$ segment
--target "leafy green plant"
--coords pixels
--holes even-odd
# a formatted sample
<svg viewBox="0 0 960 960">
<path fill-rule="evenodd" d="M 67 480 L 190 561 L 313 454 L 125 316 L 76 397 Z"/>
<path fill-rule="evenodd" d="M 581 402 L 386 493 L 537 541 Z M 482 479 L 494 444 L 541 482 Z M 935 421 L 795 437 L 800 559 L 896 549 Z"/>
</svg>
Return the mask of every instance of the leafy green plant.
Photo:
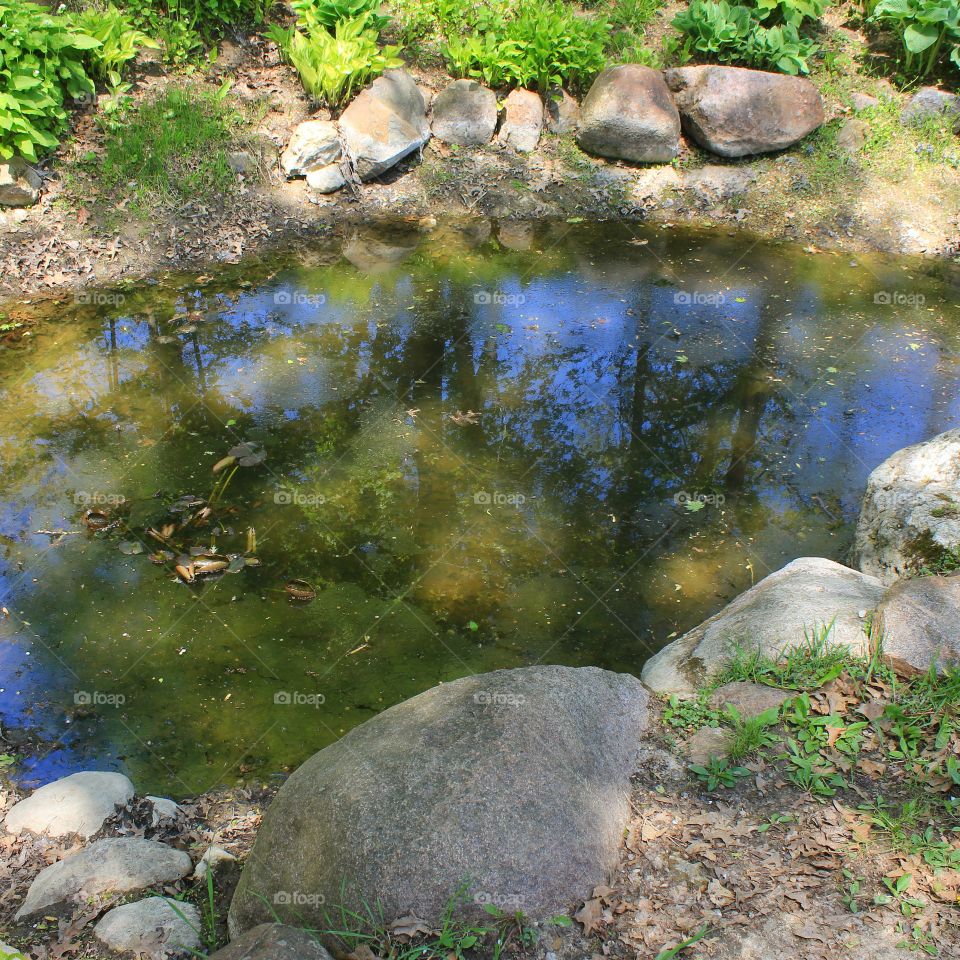
<svg viewBox="0 0 960 960">
<path fill-rule="evenodd" d="M 116 87 L 120 84 L 124 67 L 135 58 L 139 49 L 144 47 L 159 48 L 160 44 L 137 28 L 130 17 L 111 3 L 103 9 L 88 8 L 73 15 L 73 21 L 79 31 L 97 40 L 100 45 L 88 51 L 88 58 L 93 76 Z"/>
<path fill-rule="evenodd" d="M 829 4 L 829 0 L 750 0 L 750 5 L 754 7 L 760 20 L 785 23 L 798 27 L 806 20 L 816 20 L 821 17 Z"/>
<path fill-rule="evenodd" d="M 901 41 L 904 53 L 904 72 L 910 76 L 927 76 L 932 72 L 942 54 L 949 49 L 949 60 L 960 69 L 960 5 L 954 0 L 881 0 L 874 7 L 871 19 L 892 29 Z"/>
<path fill-rule="evenodd" d="M 819 47 L 813 41 L 800 35 L 796 25 L 788 21 L 770 28 L 762 25 L 754 8 L 728 3 L 724 0 L 692 0 L 688 8 L 677 14 L 672 25 L 685 35 L 683 40 L 671 46 L 671 51 L 682 59 L 689 58 L 693 51 L 713 57 L 721 62 L 744 62 L 752 66 L 771 67 L 792 75 L 809 73 L 809 59 Z"/>
<path fill-rule="evenodd" d="M 787 752 L 784 756 L 790 767 L 789 778 L 797 786 L 815 796 L 824 797 L 834 796 L 839 788 L 845 785 L 844 779 L 828 764 L 822 761 L 818 753 L 790 738 L 787 742 Z"/>
<path fill-rule="evenodd" d="M 878 905 L 885 905 L 895 902 L 903 916 L 908 917 L 912 916 L 927 904 L 918 898 L 908 896 L 907 892 L 912 880 L 912 875 L 908 872 L 896 877 L 883 877 L 882 882 L 888 893 L 877 893 L 873 901 Z"/>
<path fill-rule="evenodd" d="M 704 726 L 716 726 L 719 722 L 721 716 L 720 712 L 709 707 L 708 702 L 709 692 L 703 691 L 696 698 L 682 699 L 675 695 L 670 695 L 664 707 L 663 720 L 668 726 L 677 729 L 691 730 Z"/>
<path fill-rule="evenodd" d="M 306 90 L 316 101 L 323 101 L 334 109 L 349 100 L 353 93 L 385 70 L 401 66 L 398 46 L 378 47 L 376 30 L 370 27 L 366 16 L 355 19 L 336 22 L 333 35 L 322 27 L 304 32 L 298 29 L 282 36 L 276 31 L 273 35 L 285 56 L 297 71 Z"/>
<path fill-rule="evenodd" d="M 732 705 L 728 705 L 724 719 L 734 733 L 728 752 L 729 760 L 736 761 L 754 755 L 763 750 L 779 743 L 779 737 L 769 730 L 777 724 L 779 717 L 779 708 L 772 708 L 756 716 L 744 718 Z"/>
<path fill-rule="evenodd" d="M 738 779 L 749 775 L 749 770 L 742 767 L 731 767 L 729 760 L 716 757 L 711 757 L 706 765 L 698 764 L 692 764 L 689 768 L 705 785 L 707 790 L 711 792 L 719 787 L 732 788 Z"/>
<path fill-rule="evenodd" d="M 70 100 L 78 102 L 93 95 L 95 87 L 84 66 L 89 52 L 99 46 L 99 41 L 81 32 L 67 17 L 50 15 L 45 9 L 27 0 L 0 0 L 0 161 L 19 153 L 32 162 L 57 146 L 59 134 L 65 129 L 68 117 L 67 106 Z"/>
<path fill-rule="evenodd" d="M 339 22 L 366 19 L 368 27 L 379 33 L 390 21 L 390 17 L 380 15 L 378 11 L 382 5 L 381 0 L 291 0 L 291 5 L 299 20 L 308 33 L 322 27 L 332 33 Z"/>
<path fill-rule="evenodd" d="M 476 78 L 493 87 L 517 86 L 538 88 L 543 92 L 560 85 L 578 88 L 585 86 L 605 64 L 605 48 L 610 28 L 605 18 L 579 16 L 561 0 L 547 0 L 543 4 L 531 0 L 523 0 L 514 12 L 500 6 L 480 8 L 469 23 L 469 29 L 449 38 L 442 48 L 450 72 L 455 76 Z"/>
</svg>

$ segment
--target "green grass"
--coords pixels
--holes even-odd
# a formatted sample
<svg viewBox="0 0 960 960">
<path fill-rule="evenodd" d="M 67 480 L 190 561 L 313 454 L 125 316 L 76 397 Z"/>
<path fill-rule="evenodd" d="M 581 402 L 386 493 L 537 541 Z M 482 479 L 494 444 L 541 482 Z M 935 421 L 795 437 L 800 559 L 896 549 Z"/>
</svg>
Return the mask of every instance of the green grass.
<svg viewBox="0 0 960 960">
<path fill-rule="evenodd" d="M 780 708 L 773 708 L 753 717 L 742 717 L 735 708 L 729 705 L 723 719 L 732 732 L 732 738 L 727 754 L 731 761 L 737 761 L 751 757 L 780 742 L 780 738 L 771 730 L 778 725 Z"/>
<path fill-rule="evenodd" d="M 737 646 L 715 681 L 717 686 L 734 681 L 745 681 L 790 690 L 811 690 L 821 686 L 840 673 L 852 657 L 849 648 L 843 645 L 830 645 L 829 636 L 834 626 L 832 622 L 806 633 L 803 642 L 785 650 L 776 658 L 759 651 Z"/>
<path fill-rule="evenodd" d="M 168 88 L 160 97 L 135 106 L 125 105 L 104 121 L 105 137 L 102 153 L 88 155 L 81 167 L 102 195 L 126 195 L 133 198 L 129 209 L 142 216 L 157 208 L 173 208 L 189 201 L 204 202 L 231 192 L 235 187 L 236 179 L 228 164 L 228 154 L 245 122 L 241 114 L 224 102 L 224 91 L 214 92 L 195 86 Z"/>
</svg>

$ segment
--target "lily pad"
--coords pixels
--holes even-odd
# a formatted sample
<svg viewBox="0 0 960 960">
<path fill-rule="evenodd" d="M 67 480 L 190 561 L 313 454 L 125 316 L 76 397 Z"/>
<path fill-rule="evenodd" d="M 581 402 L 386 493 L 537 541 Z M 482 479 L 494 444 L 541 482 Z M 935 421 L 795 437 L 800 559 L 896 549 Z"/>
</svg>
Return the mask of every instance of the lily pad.
<svg viewBox="0 0 960 960">
<path fill-rule="evenodd" d="M 261 444 L 251 441 L 245 441 L 228 450 L 228 457 L 234 457 L 239 465 L 244 467 L 257 465 L 263 462 L 266 458 L 266 451 Z"/>
<path fill-rule="evenodd" d="M 136 555 L 144 552 L 144 546 L 138 541 L 123 541 L 119 543 L 118 548 L 120 552 L 126 555 Z"/>
</svg>

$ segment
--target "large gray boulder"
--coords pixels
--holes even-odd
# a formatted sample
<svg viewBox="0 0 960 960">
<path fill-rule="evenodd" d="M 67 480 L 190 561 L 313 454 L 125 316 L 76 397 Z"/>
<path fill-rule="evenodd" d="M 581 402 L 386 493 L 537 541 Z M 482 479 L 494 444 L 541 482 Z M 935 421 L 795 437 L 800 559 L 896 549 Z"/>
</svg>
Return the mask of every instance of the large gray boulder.
<svg viewBox="0 0 960 960">
<path fill-rule="evenodd" d="M 401 68 L 387 71 L 354 99 L 340 117 L 339 126 L 343 145 L 361 180 L 373 179 L 389 169 L 402 159 L 425 145 L 431 136 L 423 97 L 412 76 Z"/>
<path fill-rule="evenodd" d="M 111 950 L 129 952 L 144 960 L 166 960 L 200 955 L 201 941 L 200 937 L 201 919 L 198 909 L 192 904 L 155 896 L 110 909 L 94 928 L 95 936 Z"/>
<path fill-rule="evenodd" d="M 473 80 L 459 79 L 452 82 L 435 97 L 432 106 L 432 134 L 443 142 L 461 146 L 475 146 L 488 143 L 492 138 L 496 127 L 498 112 L 496 96 L 492 91 Z"/>
<path fill-rule="evenodd" d="M 960 660 L 960 575 L 911 578 L 895 583 L 886 593 L 877 611 L 884 633 L 884 652 L 899 658 L 918 668 L 927 669 L 934 663 L 943 664 Z"/>
<path fill-rule="evenodd" d="M 934 565 L 960 552 L 960 429 L 953 429 L 921 443 L 906 447 L 895 453 L 874 470 L 869 476 L 855 536 L 853 563 L 862 571 L 888 582 L 928 565 Z"/>
<path fill-rule="evenodd" d="M 725 607 L 721 611 L 661 650 L 646 662 L 642 674 L 643 681 L 656 692 L 688 696 L 719 672 L 737 645 L 775 658 L 784 649 L 795 646 L 832 623 L 827 640 L 832 645 L 846 645 L 857 653 L 866 650 L 864 614 L 877 606 L 883 594 L 883 586 L 879 580 L 823 558 L 800 558 L 769 575 Z"/>
<path fill-rule="evenodd" d="M 596 79 L 581 105 L 577 142 L 586 152 L 606 157 L 634 162 L 667 162 L 676 157 L 679 149 L 680 119 L 676 106 L 660 72 L 638 64 L 625 64 L 605 69 Z"/>
<path fill-rule="evenodd" d="M 193 869 L 189 854 L 158 842 L 134 837 L 101 839 L 79 852 L 42 869 L 29 888 L 24 903 L 16 914 L 16 918 L 28 917 L 55 905 L 76 901 L 87 895 L 94 895 L 111 891 L 120 893 L 143 889 L 151 885 L 172 882 L 185 876 Z"/>
<path fill-rule="evenodd" d="M 253 928 L 234 940 L 227 946 L 211 955 L 210 960 L 331 960 L 330 954 L 321 944 L 302 929 L 282 924 L 272 923 L 264 923 Z"/>
<path fill-rule="evenodd" d="M 823 102 L 815 86 L 808 79 L 742 68 L 722 66 L 695 66 L 665 70 L 666 83 L 673 92 L 685 132 L 701 146 L 723 157 L 740 157 L 785 149 L 819 127 L 825 120 Z"/>
<path fill-rule="evenodd" d="M 537 666 L 474 676 L 442 684 L 371 719 L 308 760 L 283 785 L 267 811 L 230 908 L 230 928 L 233 938 L 276 913 L 300 925 L 323 922 L 323 912 L 338 904 L 380 903 L 386 922 L 411 913 L 433 922 L 464 881 L 470 881 L 471 912 L 480 913 L 479 902 L 497 902 L 536 918 L 557 914 L 606 880 L 615 866 L 629 808 L 630 778 L 647 718 L 647 693 L 637 678 L 593 668 Z"/>
<path fill-rule="evenodd" d="M 7 161 L 0 163 L 0 206 L 21 207 L 31 206 L 39 199 L 42 180 L 23 157 L 14 157 Z"/>
<path fill-rule="evenodd" d="M 86 839 L 99 831 L 107 818 L 114 814 L 116 807 L 126 805 L 134 795 L 134 786 L 123 773 L 87 771 L 74 774 L 40 787 L 28 797 L 14 805 L 7 814 L 3 825 L 9 833 L 18 834 L 24 831 L 56 837 L 75 833 Z"/>
</svg>

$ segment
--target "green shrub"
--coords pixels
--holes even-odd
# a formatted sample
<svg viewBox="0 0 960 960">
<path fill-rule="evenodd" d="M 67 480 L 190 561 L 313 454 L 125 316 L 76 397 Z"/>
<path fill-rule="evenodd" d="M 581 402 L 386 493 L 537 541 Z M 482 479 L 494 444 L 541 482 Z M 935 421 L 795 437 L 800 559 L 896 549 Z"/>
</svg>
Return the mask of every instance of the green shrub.
<svg viewBox="0 0 960 960">
<path fill-rule="evenodd" d="M 605 46 L 610 33 L 610 24 L 601 17 L 580 16 L 561 0 L 522 0 L 515 12 L 505 5 L 479 8 L 459 36 L 450 36 L 443 48 L 449 70 L 457 77 L 474 77 L 493 87 L 514 86 L 539 88 L 542 92 L 561 84 L 576 88 L 584 87 L 605 64 Z"/>
<path fill-rule="evenodd" d="M 297 15 L 300 22 L 308 33 L 322 27 L 333 33 L 338 22 L 366 18 L 369 26 L 378 33 L 391 21 L 389 17 L 379 15 L 378 11 L 381 5 L 380 0 L 291 0 L 291 6 Z"/>
<path fill-rule="evenodd" d="M 262 23 L 275 0 L 122 0 L 137 26 L 151 36 L 161 41 L 168 61 L 182 62 L 196 59 L 228 29 L 237 25 Z"/>
<path fill-rule="evenodd" d="M 732 5 L 723 0 L 692 0 L 688 8 L 674 18 L 673 25 L 685 35 L 684 40 L 673 49 L 683 58 L 690 56 L 694 50 L 723 62 L 743 62 L 754 67 L 771 67 L 791 75 L 809 73 L 809 58 L 818 48 L 816 43 L 800 34 L 795 23 L 787 22 L 769 27 L 762 25 L 755 9 L 741 5 Z"/>
<path fill-rule="evenodd" d="M 881 0 L 874 6 L 872 20 L 889 27 L 898 35 L 904 51 L 904 72 L 911 77 L 930 75 L 942 55 L 948 54 L 951 62 L 960 69 L 960 4 L 955 0 Z"/>
<path fill-rule="evenodd" d="M 159 44 L 137 28 L 129 16 L 110 3 L 104 10 L 88 9 L 73 15 L 73 22 L 79 31 L 97 40 L 100 45 L 88 51 L 88 61 L 92 75 L 115 86 L 120 83 L 125 65 L 136 57 L 138 50 L 143 47 L 158 48 Z"/>
<path fill-rule="evenodd" d="M 298 28 L 284 31 L 275 28 L 268 33 L 279 45 L 284 56 L 296 69 L 306 90 L 315 100 L 322 101 L 335 108 L 343 104 L 360 88 L 385 70 L 403 65 L 397 46 L 378 47 L 377 30 L 371 26 L 368 17 L 364 16 L 351 20 L 343 20 L 336 23 L 332 34 L 322 27 L 316 27 L 305 32 Z"/>
<path fill-rule="evenodd" d="M 0 0 L 0 159 L 7 159 L 17 152 L 35 163 L 39 156 L 55 148 L 68 119 L 66 105 L 68 101 L 92 96 L 95 88 L 85 69 L 84 59 L 89 51 L 99 46 L 98 41 L 78 31 L 66 17 L 50 15 L 46 10 L 26 0 Z"/>
</svg>

